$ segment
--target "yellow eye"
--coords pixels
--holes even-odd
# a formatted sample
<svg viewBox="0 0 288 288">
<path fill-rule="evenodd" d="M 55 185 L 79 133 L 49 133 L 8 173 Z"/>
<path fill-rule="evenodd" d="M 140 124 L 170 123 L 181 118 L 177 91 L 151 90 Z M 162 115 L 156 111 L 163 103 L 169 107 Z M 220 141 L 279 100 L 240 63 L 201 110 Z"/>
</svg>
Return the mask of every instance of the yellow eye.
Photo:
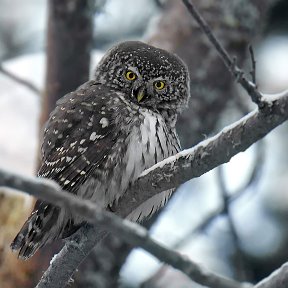
<svg viewBox="0 0 288 288">
<path fill-rule="evenodd" d="M 154 86 L 157 90 L 161 90 L 165 88 L 165 82 L 161 81 L 156 81 L 155 83 L 154 81 Z"/>
<path fill-rule="evenodd" d="M 137 77 L 137 75 L 133 72 L 130 70 L 128 70 L 125 74 L 125 76 L 127 80 L 132 81 L 136 79 Z"/>
</svg>

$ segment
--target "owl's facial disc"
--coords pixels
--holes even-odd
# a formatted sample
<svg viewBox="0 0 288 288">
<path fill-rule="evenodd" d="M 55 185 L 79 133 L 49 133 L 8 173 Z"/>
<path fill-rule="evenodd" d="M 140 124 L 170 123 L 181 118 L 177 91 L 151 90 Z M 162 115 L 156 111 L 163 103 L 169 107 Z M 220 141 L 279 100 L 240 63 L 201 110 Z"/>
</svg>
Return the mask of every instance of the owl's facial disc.
<svg viewBox="0 0 288 288">
<path fill-rule="evenodd" d="M 137 41 L 127 41 L 118 44 L 111 48 L 103 58 L 98 65 L 95 74 L 95 80 L 100 83 L 119 91 L 123 92 L 127 99 L 137 105 L 162 113 L 169 111 L 169 115 L 180 113 L 187 104 L 190 95 L 189 88 L 190 81 L 187 67 L 177 56 L 166 51 Z"/>
</svg>

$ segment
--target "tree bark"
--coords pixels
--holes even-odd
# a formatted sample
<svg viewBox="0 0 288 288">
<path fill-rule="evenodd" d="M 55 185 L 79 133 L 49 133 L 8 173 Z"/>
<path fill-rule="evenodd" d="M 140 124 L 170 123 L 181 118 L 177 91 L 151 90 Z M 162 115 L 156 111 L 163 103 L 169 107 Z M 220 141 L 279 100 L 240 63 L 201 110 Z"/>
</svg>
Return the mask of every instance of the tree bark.
<svg viewBox="0 0 288 288">
<path fill-rule="evenodd" d="M 54 108 L 57 101 L 66 94 L 72 91 L 85 82 L 89 80 L 90 62 L 90 56 L 93 40 L 93 21 L 95 9 L 95 0 L 48 0 L 48 19 L 47 42 L 47 59 L 46 82 L 42 102 L 42 110 L 40 118 L 40 134 L 42 136 L 43 125 L 48 119 L 50 113 Z M 38 278 L 41 271 L 46 269 L 51 258 L 60 247 L 60 243 L 58 242 L 48 249 L 45 248 L 33 257 L 37 262 L 37 269 L 34 273 L 33 277 Z M 40 144 L 42 141 L 41 136 L 40 137 Z"/>
<path fill-rule="evenodd" d="M 50 113 L 54 109 L 56 101 L 69 92 L 74 90 L 89 79 L 90 53 L 92 45 L 94 5 L 94 0 L 50 0 L 48 7 L 49 11 L 48 22 L 47 47 L 47 63 L 46 90 L 44 95 L 41 119 L 42 124 L 46 122 Z"/>
</svg>

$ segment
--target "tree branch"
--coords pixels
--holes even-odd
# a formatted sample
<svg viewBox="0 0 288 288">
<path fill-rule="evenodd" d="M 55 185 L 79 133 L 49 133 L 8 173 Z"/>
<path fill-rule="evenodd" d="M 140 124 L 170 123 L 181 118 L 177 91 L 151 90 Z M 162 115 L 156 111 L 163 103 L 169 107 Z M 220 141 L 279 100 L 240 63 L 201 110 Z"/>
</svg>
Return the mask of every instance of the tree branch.
<svg viewBox="0 0 288 288">
<path fill-rule="evenodd" d="M 240 152 L 244 151 L 271 131 L 288 119 L 288 90 L 281 93 L 273 95 L 263 95 L 263 97 L 269 105 L 270 114 L 267 109 L 263 110 L 256 109 L 236 122 L 226 127 L 216 135 L 199 143 L 195 147 L 181 151 L 181 152 L 158 163 L 149 169 L 145 170 L 135 183 L 131 186 L 117 204 L 114 204 L 113 211 L 124 218 L 142 203 L 150 198 L 157 193 L 173 188 L 175 188 L 189 180 L 200 176 L 218 166 L 229 161 L 234 156 Z"/>
<path fill-rule="evenodd" d="M 207 22 L 205 20 L 200 14 L 197 10 L 193 3 L 189 0 L 182 0 L 184 4 L 189 12 L 199 25 L 200 27 L 211 43 L 216 49 L 223 61 L 226 66 L 231 73 L 235 80 L 240 83 L 250 96 L 253 102 L 257 104 L 260 109 L 266 108 L 267 104 L 262 97 L 261 93 L 256 89 L 254 83 L 250 82 L 245 76 L 243 71 L 237 66 L 235 61 L 231 58 L 225 49 L 217 39 L 213 33 Z"/>
<path fill-rule="evenodd" d="M 24 191 L 32 195 L 59 206 L 68 209 L 74 213 L 83 216 L 89 223 L 99 225 L 103 229 L 113 232 L 127 242 L 135 246 L 139 246 L 149 252 L 160 260 L 180 270 L 193 280 L 203 285 L 215 288 L 237 288 L 252 287 L 248 284 L 242 284 L 204 269 L 189 259 L 183 256 L 176 251 L 171 250 L 161 245 L 151 238 L 147 230 L 135 223 L 122 219 L 110 212 L 103 210 L 97 205 L 90 201 L 81 199 L 73 194 L 62 190 L 58 184 L 51 180 L 38 178 L 30 179 L 6 172 L 0 169 L 0 186 L 5 186 Z M 74 239 L 70 243 L 69 249 L 64 247 L 58 257 L 65 265 L 66 261 L 65 254 L 73 252 L 73 248 L 82 250 L 84 248 L 80 239 Z M 52 285 L 49 277 L 42 278 L 42 280 L 37 286 L 37 288 L 51 287 L 55 288 L 62 287 L 67 283 L 61 283 L 62 279 L 58 279 L 57 275 L 52 275 L 57 279 L 57 283 Z M 64 266 L 58 266 L 59 262 L 55 264 L 52 258 L 51 267 L 56 266 L 57 269 Z M 86 239 L 93 239 L 89 233 Z M 73 267 L 73 265 L 69 265 L 68 268 Z M 92 228 L 96 231 L 96 227 Z"/>
<path fill-rule="evenodd" d="M 245 150 L 254 143 L 263 137 L 273 129 L 285 121 L 288 117 L 288 90 L 280 94 L 268 97 L 264 96 L 270 105 L 272 114 L 268 114 L 261 110 L 256 110 L 247 115 L 235 123 L 225 128 L 215 136 L 200 143 L 196 147 L 185 150 L 172 157 L 170 157 L 146 170 L 129 190 L 125 194 L 113 208 L 119 216 L 125 217 L 129 214 L 142 203 L 154 195 L 164 190 L 176 187 L 190 179 L 197 177 L 209 171 L 219 165 L 229 161 L 236 154 Z M 33 188 L 30 181 L 25 181 L 8 175 L 4 176 L 2 171 L 2 177 L 0 177 L 0 185 L 4 185 L 17 189 L 26 191 L 33 195 L 33 191 L 37 190 L 37 197 L 39 197 L 55 203 L 55 199 L 57 199 L 57 205 L 67 207 L 69 199 L 73 199 L 78 206 L 72 206 L 77 212 L 82 214 L 91 219 L 97 219 L 99 224 L 104 224 L 107 230 L 113 229 L 113 232 L 122 234 L 122 230 L 117 230 L 112 215 L 106 212 L 102 215 L 102 210 L 90 202 L 80 200 L 74 196 L 67 193 L 58 193 L 58 186 L 47 179 L 37 180 L 33 180 Z M 65 262 L 69 267 L 69 272 L 59 268 L 64 266 L 51 267 L 46 279 L 62 284 L 59 286 L 39 286 L 37 287 L 63 287 L 77 267 L 93 247 L 99 240 L 99 235 L 91 232 L 92 227 L 88 228 L 89 240 L 83 240 L 80 248 L 69 242 L 69 253 L 67 253 L 67 246 L 59 255 L 55 261 L 65 254 Z M 138 236 L 125 234 L 131 236 L 131 240 L 125 238 L 128 242 L 133 241 L 134 245 L 139 244 L 139 232 L 145 239 L 147 236 L 146 231 L 139 227 Z M 175 267 L 176 263 L 169 258 L 165 260 L 160 252 L 155 256 L 164 261 L 172 261 L 171 265 Z M 54 278 L 61 272 L 65 281 L 61 283 Z M 147 249 L 146 245 L 151 242 L 147 241 L 142 247 Z M 116 223 L 120 223 L 120 219 L 116 218 Z M 174 251 L 176 259 L 180 259 Z M 153 253 L 157 253 L 153 249 L 150 247 Z M 61 194 L 61 199 L 56 195 Z M 125 223 L 129 226 L 134 225 Z M 77 262 L 75 260 L 77 254 Z"/>
<path fill-rule="evenodd" d="M 231 203 L 231 197 L 226 184 L 223 170 L 223 166 L 217 167 L 217 179 L 220 192 L 223 204 L 223 212 L 222 214 L 226 216 L 227 222 L 231 236 L 231 241 L 234 248 L 234 256 L 232 261 L 234 269 L 234 278 L 240 281 L 251 281 L 251 273 L 247 266 L 248 266 L 245 256 L 241 248 L 241 242 L 239 238 L 231 210 L 230 201 Z"/>
<path fill-rule="evenodd" d="M 256 75 L 256 62 L 254 53 L 252 45 L 249 45 L 248 49 L 249 49 L 250 56 L 251 60 L 252 68 L 250 72 L 250 74 L 252 78 L 252 82 L 257 90 Z"/>
<path fill-rule="evenodd" d="M 271 114 L 267 114 L 264 110 L 256 110 L 247 115 L 237 122 L 224 129 L 219 133 L 213 137 L 202 142 L 193 148 L 185 150 L 157 164 L 145 171 L 142 175 L 124 195 L 119 201 L 118 204 L 114 204 L 112 208 L 115 213 L 124 218 L 126 217 L 141 204 L 156 194 L 168 189 L 177 187 L 183 183 L 193 178 L 198 177 L 221 164 L 228 162 L 234 155 L 245 150 L 254 143 L 262 138 L 273 129 L 288 119 L 288 90 L 281 94 L 270 96 Z M 81 262 L 89 253 L 85 253 L 80 249 L 74 249 L 72 253 L 66 254 L 66 264 L 75 263 L 74 272 Z M 91 235 L 91 239 L 84 238 L 82 244 L 86 249 L 85 252 L 92 250 L 97 241 L 93 240 L 97 238 L 97 233 L 93 234 L 88 226 L 82 229 Z M 50 279 L 57 273 L 63 273 L 62 278 L 68 281 L 73 273 L 71 268 L 67 273 L 64 269 L 59 270 L 56 266 L 50 269 L 44 276 Z M 81 238 L 82 230 L 75 234 Z M 65 245 L 72 245 L 68 243 Z"/>
<path fill-rule="evenodd" d="M 85 225 L 75 232 L 71 237 L 65 241 L 66 243 L 60 252 L 50 261 L 50 265 L 41 278 L 36 288 L 61 288 L 66 287 L 75 271 L 77 268 L 91 251 L 95 245 L 101 241 L 108 234 L 103 228 L 98 225 L 90 226 L 92 225 Z"/>
<path fill-rule="evenodd" d="M 24 79 L 23 79 L 16 75 L 10 72 L 6 69 L 0 64 L 0 72 L 4 75 L 11 79 L 19 84 L 24 86 L 39 96 L 41 93 L 41 92 L 35 85 L 28 81 Z"/>
</svg>

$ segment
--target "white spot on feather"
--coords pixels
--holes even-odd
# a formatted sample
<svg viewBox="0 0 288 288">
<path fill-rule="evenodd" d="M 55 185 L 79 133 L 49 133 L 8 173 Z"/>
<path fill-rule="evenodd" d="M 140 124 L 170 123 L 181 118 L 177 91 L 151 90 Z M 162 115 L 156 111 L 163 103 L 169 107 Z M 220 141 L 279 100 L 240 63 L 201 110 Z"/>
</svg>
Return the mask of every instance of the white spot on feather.
<svg viewBox="0 0 288 288">
<path fill-rule="evenodd" d="M 85 152 L 87 149 L 87 147 L 83 148 L 85 147 L 79 147 L 78 150 L 79 153 Z"/>
<path fill-rule="evenodd" d="M 104 118 L 101 118 L 99 123 L 103 126 L 101 127 L 104 128 L 108 126 L 109 124 L 109 122 L 107 118 L 103 117 Z"/>
<path fill-rule="evenodd" d="M 92 141 L 96 140 L 97 136 L 96 132 L 92 132 L 90 136 L 90 140 Z"/>
<path fill-rule="evenodd" d="M 104 137 L 105 136 L 99 135 L 97 135 L 96 132 L 92 132 L 90 136 L 90 140 L 93 141 L 97 139 L 100 139 Z"/>
</svg>

